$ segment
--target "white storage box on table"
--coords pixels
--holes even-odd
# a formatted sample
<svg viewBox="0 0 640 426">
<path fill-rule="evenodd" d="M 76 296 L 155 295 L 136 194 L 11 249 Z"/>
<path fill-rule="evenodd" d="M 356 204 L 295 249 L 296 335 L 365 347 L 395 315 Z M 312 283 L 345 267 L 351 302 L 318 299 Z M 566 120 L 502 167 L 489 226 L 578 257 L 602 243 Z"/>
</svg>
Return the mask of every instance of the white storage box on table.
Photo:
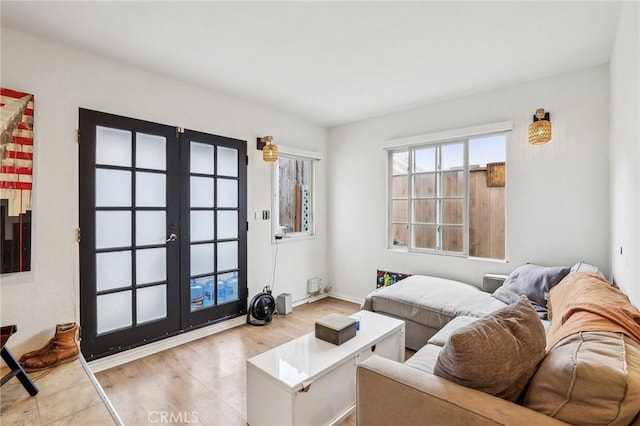
<svg viewBox="0 0 640 426">
<path fill-rule="evenodd" d="M 405 338 L 405 326 L 404 321 L 367 311 L 355 313 L 360 317 L 360 327 L 355 337 L 338 346 L 316 338 L 313 332 L 300 337 L 247 360 L 247 422 L 250 426 L 273 425 L 316 425 L 335 424 L 349 415 L 355 408 L 355 390 L 356 366 L 374 353 L 392 360 L 404 362 Z"/>
</svg>

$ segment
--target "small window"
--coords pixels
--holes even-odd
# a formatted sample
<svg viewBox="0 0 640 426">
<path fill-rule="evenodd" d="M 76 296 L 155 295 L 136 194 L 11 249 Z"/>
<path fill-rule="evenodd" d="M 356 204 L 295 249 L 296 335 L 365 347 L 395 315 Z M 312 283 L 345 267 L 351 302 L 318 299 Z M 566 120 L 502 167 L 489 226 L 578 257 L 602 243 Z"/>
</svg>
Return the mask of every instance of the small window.
<svg viewBox="0 0 640 426">
<path fill-rule="evenodd" d="M 313 213 L 314 209 L 314 176 L 316 159 L 280 154 L 274 168 L 275 172 L 274 181 L 274 198 L 273 215 L 274 235 L 281 235 L 285 238 L 314 235 Z"/>
<path fill-rule="evenodd" d="M 445 253 L 463 256 L 497 259 L 505 259 L 505 156 L 506 134 L 480 136 L 435 143 L 416 144 L 409 147 L 389 151 L 390 172 L 389 193 L 389 247 L 412 251 Z"/>
</svg>

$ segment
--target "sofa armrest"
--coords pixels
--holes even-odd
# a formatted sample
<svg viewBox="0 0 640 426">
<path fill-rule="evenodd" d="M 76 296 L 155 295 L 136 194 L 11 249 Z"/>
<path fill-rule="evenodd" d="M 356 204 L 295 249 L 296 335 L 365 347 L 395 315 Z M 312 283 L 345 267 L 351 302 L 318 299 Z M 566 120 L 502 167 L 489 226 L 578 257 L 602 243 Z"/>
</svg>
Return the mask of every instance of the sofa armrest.
<svg viewBox="0 0 640 426">
<path fill-rule="evenodd" d="M 369 359 L 358 365 L 357 370 L 356 401 L 357 423 L 368 426 L 398 424 L 461 425 L 520 425 L 525 424 L 548 425 L 560 425 L 564 423 L 542 414 L 494 396 L 450 382 L 434 375 L 373 354 Z"/>
</svg>

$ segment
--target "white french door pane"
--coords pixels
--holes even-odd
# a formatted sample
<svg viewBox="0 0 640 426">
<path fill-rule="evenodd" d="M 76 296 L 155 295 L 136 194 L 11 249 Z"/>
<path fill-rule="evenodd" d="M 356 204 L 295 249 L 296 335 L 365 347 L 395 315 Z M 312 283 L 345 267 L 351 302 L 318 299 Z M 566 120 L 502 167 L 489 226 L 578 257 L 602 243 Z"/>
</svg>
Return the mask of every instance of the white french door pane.
<svg viewBox="0 0 640 426">
<path fill-rule="evenodd" d="M 166 281 L 167 270 L 166 257 L 166 248 L 143 249 L 138 249 L 136 252 L 136 284 L 138 285 L 153 282 Z"/>
<path fill-rule="evenodd" d="M 136 167 L 159 170 L 166 170 L 166 138 L 161 136 L 145 134 L 143 133 L 136 133 Z"/>
<path fill-rule="evenodd" d="M 191 241 L 199 241 L 214 240 L 214 211 L 191 211 L 190 233 Z"/>
<path fill-rule="evenodd" d="M 464 220 L 464 201 L 461 199 L 442 199 L 442 223 L 447 224 L 458 224 L 462 225 Z"/>
<path fill-rule="evenodd" d="M 166 211 L 136 211 L 136 246 L 147 245 L 162 244 L 166 239 Z"/>
<path fill-rule="evenodd" d="M 130 167 L 132 159 L 132 148 L 131 144 L 132 136 L 132 132 L 118 129 L 96 126 L 96 164 L 105 165 L 112 165 Z"/>
<path fill-rule="evenodd" d="M 136 207 L 166 207 L 166 174 L 158 173 L 136 172 Z"/>
<path fill-rule="evenodd" d="M 131 268 L 132 264 L 131 257 L 131 251 L 118 251 L 119 252 L 96 253 L 96 285 L 97 291 L 102 291 L 120 287 L 131 286 Z"/>
<path fill-rule="evenodd" d="M 132 325 L 132 319 L 131 302 L 132 292 L 130 290 L 126 291 L 97 296 L 97 334 L 103 333 Z"/>
<path fill-rule="evenodd" d="M 100 249 L 105 248 L 123 247 L 131 245 L 131 212 L 127 211 L 96 211 L 96 248 Z"/>
<path fill-rule="evenodd" d="M 236 180 L 224 179 L 217 179 L 217 207 L 237 207 L 238 193 L 238 185 Z"/>
<path fill-rule="evenodd" d="M 391 218 L 392 222 L 398 222 L 407 223 L 409 218 L 408 211 L 408 204 L 406 200 L 391 200 L 392 211 Z"/>
<path fill-rule="evenodd" d="M 452 144 L 448 145 L 443 145 L 441 148 L 441 170 L 444 171 L 461 168 L 463 167 L 464 159 L 464 148 L 463 144 Z"/>
<path fill-rule="evenodd" d="M 238 175 L 238 150 L 224 147 L 217 146 L 217 175 L 237 177 Z"/>
<path fill-rule="evenodd" d="M 409 164 L 408 165 L 409 160 L 408 151 L 398 152 L 392 154 L 392 175 L 396 176 L 397 175 L 404 175 L 408 174 Z"/>
<path fill-rule="evenodd" d="M 391 228 L 391 245 L 395 247 L 406 247 L 408 244 L 408 228 L 407 224 L 393 224 Z"/>
<path fill-rule="evenodd" d="M 413 242 L 412 247 L 418 248 L 437 249 L 437 227 L 434 225 L 419 225 L 413 226 Z"/>
<path fill-rule="evenodd" d="M 237 211 L 217 211 L 217 239 L 224 239 L 237 238 L 238 234 L 238 215 Z"/>
<path fill-rule="evenodd" d="M 96 168 L 96 207 L 131 207 L 131 172 L 127 171 Z"/>
<path fill-rule="evenodd" d="M 432 172 L 436 170 L 436 147 L 429 147 L 431 148 L 416 149 L 414 152 L 414 166 L 413 171 L 414 173 L 427 172 Z"/>
<path fill-rule="evenodd" d="M 137 323 L 141 323 L 167 317 L 167 307 L 166 284 L 136 289 L 136 305 Z"/>
<path fill-rule="evenodd" d="M 190 254 L 190 275 L 198 275 L 206 273 L 212 273 L 214 270 L 214 244 L 197 244 L 191 245 Z"/>
<path fill-rule="evenodd" d="M 214 178 L 197 177 L 193 176 L 190 179 L 190 201 L 191 207 L 214 207 Z"/>
<path fill-rule="evenodd" d="M 213 145 L 191 142 L 190 147 L 190 169 L 191 173 L 196 173 L 212 175 L 214 174 L 214 147 Z"/>
<path fill-rule="evenodd" d="M 442 226 L 442 250 L 446 251 L 459 252 L 463 251 L 463 226 Z"/>
<path fill-rule="evenodd" d="M 238 265 L 238 244 L 236 241 L 230 242 L 218 243 L 217 271 L 222 271 L 227 270 L 236 269 Z"/>
</svg>

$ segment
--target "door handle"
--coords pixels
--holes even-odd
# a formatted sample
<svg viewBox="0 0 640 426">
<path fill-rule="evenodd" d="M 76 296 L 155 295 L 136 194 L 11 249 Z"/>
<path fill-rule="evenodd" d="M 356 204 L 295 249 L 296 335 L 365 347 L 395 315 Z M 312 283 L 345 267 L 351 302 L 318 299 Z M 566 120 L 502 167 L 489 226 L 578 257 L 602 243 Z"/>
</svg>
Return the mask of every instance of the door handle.
<svg viewBox="0 0 640 426">
<path fill-rule="evenodd" d="M 165 241 L 165 243 L 175 241 L 177 240 L 177 237 L 175 233 L 172 233 Z"/>
</svg>

